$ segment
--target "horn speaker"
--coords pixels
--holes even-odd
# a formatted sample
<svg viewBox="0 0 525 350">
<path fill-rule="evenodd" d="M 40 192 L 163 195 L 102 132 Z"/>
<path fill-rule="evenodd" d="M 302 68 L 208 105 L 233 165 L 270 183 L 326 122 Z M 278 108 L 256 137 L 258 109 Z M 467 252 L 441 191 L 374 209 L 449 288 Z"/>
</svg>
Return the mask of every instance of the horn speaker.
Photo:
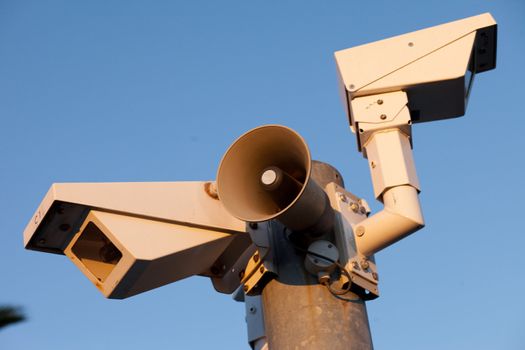
<svg viewBox="0 0 525 350">
<path fill-rule="evenodd" d="M 266 125 L 251 130 L 240 137 L 228 148 L 220 164 L 217 177 L 217 188 L 220 199 L 225 207 L 233 216 L 248 222 L 259 222 L 276 219 L 293 231 L 309 231 L 313 233 L 323 233 L 332 228 L 333 214 L 327 196 L 322 189 L 311 177 L 312 162 L 307 144 L 301 136 L 292 129 L 278 125 Z"/>
</svg>

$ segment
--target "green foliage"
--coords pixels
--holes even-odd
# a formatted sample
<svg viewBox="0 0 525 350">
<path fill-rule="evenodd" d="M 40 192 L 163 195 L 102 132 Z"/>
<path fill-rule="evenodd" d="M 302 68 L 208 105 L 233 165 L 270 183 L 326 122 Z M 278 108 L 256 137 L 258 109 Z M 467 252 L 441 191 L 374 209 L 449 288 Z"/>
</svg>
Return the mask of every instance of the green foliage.
<svg viewBox="0 0 525 350">
<path fill-rule="evenodd" d="M 18 308 L 7 306 L 0 306 L 0 328 L 2 328 L 8 325 L 16 323 L 25 320 L 25 317 Z"/>
</svg>

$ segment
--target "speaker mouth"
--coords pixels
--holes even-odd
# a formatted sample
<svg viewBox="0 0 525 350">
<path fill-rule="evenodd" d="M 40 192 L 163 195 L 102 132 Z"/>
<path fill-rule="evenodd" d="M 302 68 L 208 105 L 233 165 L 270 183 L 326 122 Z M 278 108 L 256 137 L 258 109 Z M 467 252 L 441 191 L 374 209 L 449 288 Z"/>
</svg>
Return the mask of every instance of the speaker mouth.
<svg viewBox="0 0 525 350">
<path fill-rule="evenodd" d="M 233 216 L 248 222 L 259 222 L 274 219 L 293 206 L 303 193 L 310 177 L 311 169 L 311 161 L 310 152 L 304 139 L 295 131 L 287 127 L 279 125 L 264 125 L 251 130 L 242 135 L 228 148 L 219 166 L 217 177 L 217 186 L 219 197 L 225 207 Z"/>
</svg>

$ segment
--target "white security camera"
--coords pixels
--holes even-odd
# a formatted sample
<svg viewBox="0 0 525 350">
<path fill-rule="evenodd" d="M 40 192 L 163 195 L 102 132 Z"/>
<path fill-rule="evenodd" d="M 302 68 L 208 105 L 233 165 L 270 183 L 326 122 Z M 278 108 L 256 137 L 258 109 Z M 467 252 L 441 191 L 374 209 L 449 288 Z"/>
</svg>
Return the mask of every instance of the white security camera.
<svg viewBox="0 0 525 350">
<path fill-rule="evenodd" d="M 335 53 L 341 92 L 352 131 L 356 134 L 358 148 L 368 160 L 376 198 L 384 204 L 384 209 L 359 223 L 354 232 L 358 251 L 365 256 L 370 256 L 423 227 L 424 221 L 418 197 L 420 189 L 412 153 L 412 123 L 422 122 L 461 116 L 465 113 L 467 101 L 475 74 L 495 68 L 497 26 L 492 16 L 487 13 L 344 50 Z"/>
<path fill-rule="evenodd" d="M 489 13 L 483 14 L 355 47 L 335 52 L 341 96 L 352 128 L 357 130 L 355 119 L 356 112 L 352 108 L 351 102 L 354 98 L 396 91 L 404 91 L 408 96 L 408 108 L 413 123 L 463 116 L 465 112 L 467 101 L 475 74 L 496 68 L 496 44 L 497 28 L 495 20 Z"/>
<path fill-rule="evenodd" d="M 217 261 L 222 259 L 234 262 L 251 243 L 245 223 L 231 216 L 223 207 L 209 183 L 201 182 L 153 183 L 65 183 L 52 185 L 24 232 L 24 244 L 27 249 L 67 255 L 106 297 L 121 299 L 197 274 L 213 276 L 210 270 Z M 231 293 L 238 285 L 227 286 L 217 281 L 220 291 Z"/>
</svg>

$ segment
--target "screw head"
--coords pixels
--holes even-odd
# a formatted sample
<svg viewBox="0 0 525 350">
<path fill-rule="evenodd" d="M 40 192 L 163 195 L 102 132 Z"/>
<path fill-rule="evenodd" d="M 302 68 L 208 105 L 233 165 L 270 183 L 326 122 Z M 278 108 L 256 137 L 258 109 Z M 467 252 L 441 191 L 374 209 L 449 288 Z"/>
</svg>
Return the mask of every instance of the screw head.
<svg viewBox="0 0 525 350">
<path fill-rule="evenodd" d="M 259 254 L 255 254 L 253 257 L 253 260 L 256 262 L 258 262 L 259 258 Z"/>
<path fill-rule="evenodd" d="M 357 213 L 358 209 L 359 209 L 359 205 L 355 203 L 351 203 L 350 206 L 351 210 L 356 213 Z"/>
<path fill-rule="evenodd" d="M 378 280 L 378 275 L 375 271 L 373 274 L 372 272 L 372 278 L 373 276 L 374 280 Z"/>
<path fill-rule="evenodd" d="M 64 223 L 60 225 L 59 228 L 61 231 L 66 232 L 70 230 L 71 228 L 70 224 Z"/>
<path fill-rule="evenodd" d="M 261 272 L 259 273 L 264 273 L 265 271 L 265 270 L 264 266 L 261 266 L 259 270 Z"/>
<path fill-rule="evenodd" d="M 378 99 L 377 102 L 378 105 L 382 105 L 383 104 L 383 100 L 382 99 Z"/>
<path fill-rule="evenodd" d="M 365 233 L 365 228 L 362 226 L 358 226 L 356 229 L 356 234 L 358 237 L 362 237 Z"/>
<path fill-rule="evenodd" d="M 369 268 L 369 263 L 367 259 L 363 259 L 361 262 L 361 267 L 365 270 Z"/>
<path fill-rule="evenodd" d="M 243 288 L 244 292 L 247 292 L 249 290 L 249 286 L 248 285 L 244 285 Z"/>
<path fill-rule="evenodd" d="M 384 114 L 381 114 L 380 117 L 381 120 L 384 120 L 388 117 Z"/>
<path fill-rule="evenodd" d="M 325 275 L 320 276 L 318 280 L 319 283 L 322 284 L 326 284 L 330 282 L 330 276 L 327 274 L 323 274 Z"/>
</svg>

